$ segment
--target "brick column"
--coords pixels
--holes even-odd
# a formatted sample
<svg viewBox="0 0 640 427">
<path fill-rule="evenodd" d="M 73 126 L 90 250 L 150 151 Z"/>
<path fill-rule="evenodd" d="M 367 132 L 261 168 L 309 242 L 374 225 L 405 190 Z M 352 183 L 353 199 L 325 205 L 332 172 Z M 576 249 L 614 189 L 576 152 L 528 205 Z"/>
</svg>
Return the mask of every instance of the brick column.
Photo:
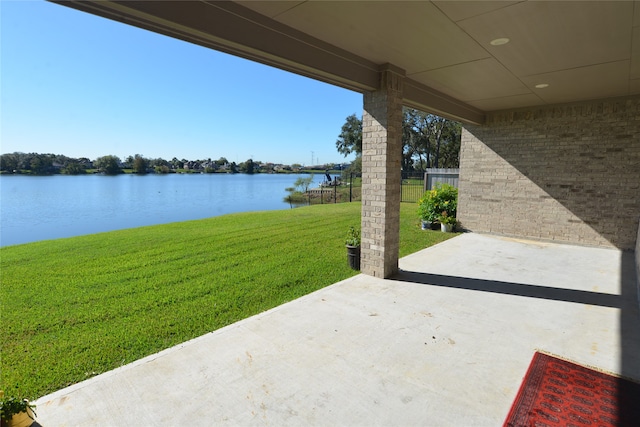
<svg viewBox="0 0 640 427">
<path fill-rule="evenodd" d="M 402 96 L 404 72 L 387 64 L 380 74 L 380 90 L 364 93 L 362 168 L 362 211 L 361 222 L 362 232 L 361 255 L 361 269 L 363 273 L 376 277 L 386 278 L 398 272 L 399 244 L 399 215 L 401 195 L 402 117 Z"/>
</svg>

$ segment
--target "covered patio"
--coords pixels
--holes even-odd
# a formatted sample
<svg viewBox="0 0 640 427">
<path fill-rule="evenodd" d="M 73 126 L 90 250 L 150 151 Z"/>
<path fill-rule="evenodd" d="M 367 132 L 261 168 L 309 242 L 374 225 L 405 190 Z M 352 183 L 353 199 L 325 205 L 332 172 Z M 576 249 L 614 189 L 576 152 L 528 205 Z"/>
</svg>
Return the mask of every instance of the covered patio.
<svg viewBox="0 0 640 427">
<path fill-rule="evenodd" d="M 63 5 L 260 62 L 363 93 L 363 173 L 362 246 L 363 274 L 262 314 L 40 399 L 38 416 L 42 425 L 128 425 L 127 412 L 141 425 L 223 424 L 322 425 L 500 425 L 505 416 L 536 348 L 607 371 L 640 379 L 640 330 L 638 306 L 640 191 L 640 1 L 548 2 L 523 1 L 485 2 L 157 1 L 57 1 Z M 404 259 L 398 260 L 400 187 L 401 127 L 403 105 L 459 120 L 463 123 L 458 220 L 468 233 Z"/>
<path fill-rule="evenodd" d="M 635 288 L 634 260 L 630 253 L 612 249 L 545 243 L 468 233 L 399 260 L 402 272 L 391 280 L 361 274 L 261 314 L 38 399 L 38 422 L 44 427 L 62 426 L 273 425 L 358 425 L 497 426 L 504 421 L 535 350 L 552 353 L 586 365 L 640 379 L 640 325 Z"/>
</svg>

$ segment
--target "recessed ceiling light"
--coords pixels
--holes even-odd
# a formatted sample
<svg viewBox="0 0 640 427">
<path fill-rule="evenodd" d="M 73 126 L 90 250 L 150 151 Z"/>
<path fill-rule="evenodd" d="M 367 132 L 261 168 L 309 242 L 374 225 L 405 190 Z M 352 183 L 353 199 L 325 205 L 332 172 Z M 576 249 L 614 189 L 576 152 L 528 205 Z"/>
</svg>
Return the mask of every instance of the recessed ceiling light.
<svg viewBox="0 0 640 427">
<path fill-rule="evenodd" d="M 540 84 L 535 85 L 535 88 L 541 89 L 546 88 L 550 85 L 546 83 L 542 83 Z"/>
<path fill-rule="evenodd" d="M 510 42 L 510 39 L 508 38 L 498 38 L 491 41 L 490 44 L 494 46 L 498 46 L 506 44 Z"/>
</svg>

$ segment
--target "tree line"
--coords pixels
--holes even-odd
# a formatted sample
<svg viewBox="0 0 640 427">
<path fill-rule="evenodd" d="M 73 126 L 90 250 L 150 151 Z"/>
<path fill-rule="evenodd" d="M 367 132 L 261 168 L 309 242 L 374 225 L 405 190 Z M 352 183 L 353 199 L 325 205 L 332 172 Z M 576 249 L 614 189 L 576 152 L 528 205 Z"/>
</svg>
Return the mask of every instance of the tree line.
<svg viewBox="0 0 640 427">
<path fill-rule="evenodd" d="M 403 108 L 402 138 L 403 147 L 402 160 L 402 172 L 424 171 L 428 168 L 459 168 L 459 160 L 461 133 L 461 123 L 410 108 Z M 337 151 L 345 156 L 352 153 L 356 154 L 355 168 L 361 167 L 362 141 L 362 120 L 354 114 L 347 117 L 336 142 Z M 362 170 L 353 170 L 357 173 Z"/>
<path fill-rule="evenodd" d="M 93 161 L 85 157 L 73 158 L 58 154 L 48 154 L 15 152 L 0 155 L 0 173 L 21 173 L 42 175 L 53 174 L 65 174 L 74 175 L 85 174 L 90 171 L 112 175 L 123 173 L 126 169 L 135 174 L 157 173 L 192 172 L 213 173 L 218 172 L 251 174 L 255 173 L 280 171 L 285 172 L 293 171 L 302 167 L 300 164 L 286 165 L 275 165 L 271 163 L 265 163 L 251 159 L 241 163 L 229 162 L 224 156 L 216 160 L 209 159 L 191 160 L 174 158 L 170 160 L 159 158 L 147 158 L 139 154 L 129 156 L 123 160 L 114 155 L 108 155 L 97 158 Z"/>
</svg>

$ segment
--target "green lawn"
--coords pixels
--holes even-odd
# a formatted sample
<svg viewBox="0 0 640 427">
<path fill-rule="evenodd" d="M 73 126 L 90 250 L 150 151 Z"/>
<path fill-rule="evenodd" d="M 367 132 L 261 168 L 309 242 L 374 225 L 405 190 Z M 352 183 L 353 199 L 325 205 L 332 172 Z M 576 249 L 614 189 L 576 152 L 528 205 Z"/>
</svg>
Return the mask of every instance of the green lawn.
<svg viewBox="0 0 640 427">
<path fill-rule="evenodd" d="M 139 228 L 0 248 L 0 330 L 2 341 L 0 389 L 13 390 L 15 386 L 28 397 L 35 398 L 271 308 L 356 274 L 347 265 L 344 238 L 349 225 L 359 225 L 361 204 L 348 203 L 304 207 L 291 210 L 236 214 L 202 220 Z M 414 203 L 401 205 L 401 256 L 442 241 L 454 235 L 420 230 Z"/>
</svg>

